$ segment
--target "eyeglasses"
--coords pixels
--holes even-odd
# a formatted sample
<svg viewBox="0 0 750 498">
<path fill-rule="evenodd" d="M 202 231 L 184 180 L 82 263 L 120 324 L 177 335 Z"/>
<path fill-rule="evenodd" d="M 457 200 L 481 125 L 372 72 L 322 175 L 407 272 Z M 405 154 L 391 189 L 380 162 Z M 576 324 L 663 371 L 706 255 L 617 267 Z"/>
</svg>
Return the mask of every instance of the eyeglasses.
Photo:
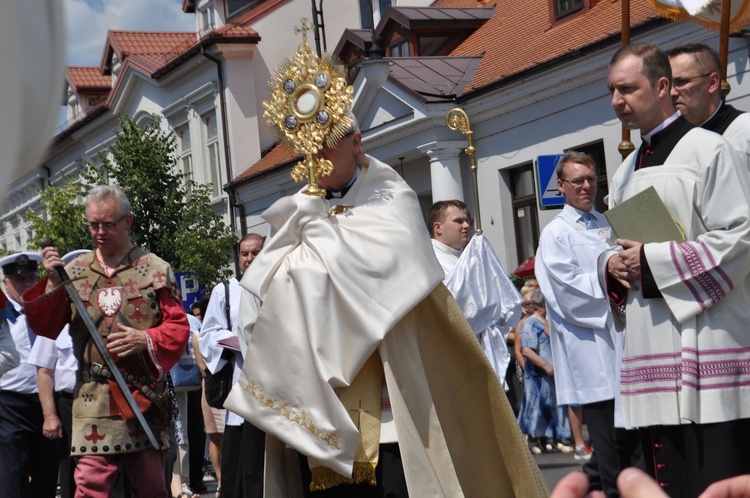
<svg viewBox="0 0 750 498">
<path fill-rule="evenodd" d="M 709 72 L 711 73 L 707 73 L 686 78 L 673 78 L 672 85 L 676 88 L 681 88 L 687 85 L 691 81 L 695 79 L 709 76 L 713 73 Z"/>
<path fill-rule="evenodd" d="M 86 222 L 87 227 L 94 232 L 98 232 L 100 229 L 106 232 L 110 232 L 115 229 L 115 227 L 130 213 L 127 213 L 114 222 Z"/>
<path fill-rule="evenodd" d="M 597 182 L 597 176 L 588 176 L 586 177 L 575 178 L 572 180 L 560 179 L 560 181 L 569 183 L 576 188 L 582 188 L 587 181 L 591 185 L 595 185 Z"/>
</svg>

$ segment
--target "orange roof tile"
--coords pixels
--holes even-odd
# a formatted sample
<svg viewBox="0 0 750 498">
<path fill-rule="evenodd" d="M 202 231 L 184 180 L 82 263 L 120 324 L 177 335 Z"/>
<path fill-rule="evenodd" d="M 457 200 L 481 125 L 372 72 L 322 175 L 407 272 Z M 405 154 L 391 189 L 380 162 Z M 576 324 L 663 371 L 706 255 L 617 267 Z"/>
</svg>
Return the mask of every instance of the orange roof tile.
<svg viewBox="0 0 750 498">
<path fill-rule="evenodd" d="M 250 27 L 249 23 L 230 23 L 214 30 L 213 33 L 226 37 L 261 37 L 257 31 Z"/>
<path fill-rule="evenodd" d="M 111 77 L 108 75 L 102 75 L 99 67 L 88 67 L 72 66 L 66 68 L 66 80 L 72 89 L 74 93 L 78 93 L 88 90 L 107 91 L 111 89 Z"/>
<path fill-rule="evenodd" d="M 286 144 L 277 144 L 272 148 L 256 163 L 233 179 L 230 184 L 242 183 L 263 173 L 285 166 L 290 165 L 303 157 L 295 152 L 293 148 Z"/>
<path fill-rule="evenodd" d="M 133 57 L 147 66 L 155 70 L 163 66 L 173 59 L 186 51 L 198 42 L 195 33 L 189 32 L 146 32 L 109 30 L 106 47 L 101 66 L 108 66 L 112 51 L 122 60 L 129 57 Z"/>
<path fill-rule="evenodd" d="M 555 23 L 551 21 L 548 0 L 490 0 L 483 2 L 475 0 L 436 0 L 432 7 L 446 7 L 495 6 L 495 15 L 452 52 L 452 56 L 472 56 L 483 55 L 483 59 L 465 92 L 470 92 L 501 80 L 617 34 L 621 32 L 621 2 L 608 0 L 590 0 L 591 7 L 582 13 L 574 14 Z M 645 0 L 631 0 L 631 27 L 640 25 L 658 17 L 652 5 Z"/>
</svg>

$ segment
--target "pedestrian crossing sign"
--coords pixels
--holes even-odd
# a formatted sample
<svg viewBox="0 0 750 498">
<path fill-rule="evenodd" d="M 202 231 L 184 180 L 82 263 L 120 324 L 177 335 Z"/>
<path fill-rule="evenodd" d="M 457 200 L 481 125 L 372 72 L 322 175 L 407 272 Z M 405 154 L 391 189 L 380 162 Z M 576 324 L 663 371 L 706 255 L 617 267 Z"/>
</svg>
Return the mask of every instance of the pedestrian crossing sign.
<svg viewBox="0 0 750 498">
<path fill-rule="evenodd" d="M 556 167 L 559 161 L 563 156 L 561 153 L 556 155 L 548 155 L 538 156 L 535 163 L 539 204 L 539 209 L 550 209 L 563 207 L 565 203 L 565 199 L 559 191 L 557 185 L 557 180 Z"/>
</svg>

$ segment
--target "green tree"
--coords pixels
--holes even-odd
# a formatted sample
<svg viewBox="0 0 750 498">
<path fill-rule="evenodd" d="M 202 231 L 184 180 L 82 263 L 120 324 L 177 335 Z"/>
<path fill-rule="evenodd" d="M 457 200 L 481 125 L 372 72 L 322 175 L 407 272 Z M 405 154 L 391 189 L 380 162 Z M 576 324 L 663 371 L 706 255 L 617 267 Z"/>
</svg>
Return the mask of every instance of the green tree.
<svg viewBox="0 0 750 498">
<path fill-rule="evenodd" d="M 118 184 L 130 199 L 134 220 L 130 233 L 133 243 L 153 252 L 171 264 L 175 271 L 185 271 L 209 287 L 233 274 L 226 262 L 237 240 L 220 216 L 213 212 L 210 205 L 210 186 L 197 184 L 188 176 L 177 171 L 176 164 L 176 144 L 175 135 L 162 129 L 157 116 L 141 127 L 125 114 L 120 113 L 120 128 L 115 135 L 115 142 L 108 150 L 108 154 L 99 154 L 100 165 L 82 161 L 82 187 L 86 190 L 97 184 Z M 65 216 L 65 199 L 43 203 L 50 215 L 46 225 L 33 226 L 35 234 L 48 233 L 55 240 L 55 231 L 49 226 L 59 214 Z M 79 206 L 79 220 L 83 220 L 83 206 Z M 60 197 L 64 189 L 49 195 Z"/>
<path fill-rule="evenodd" d="M 85 226 L 84 207 L 80 202 L 81 196 L 81 186 L 79 182 L 71 180 L 62 187 L 54 187 L 50 186 L 40 190 L 41 201 L 46 210 L 46 216 L 39 216 L 31 210 L 27 211 L 33 235 L 29 246 L 34 249 L 39 249 L 41 237 L 50 237 L 62 255 L 77 249 L 93 249 L 93 243 Z"/>
</svg>

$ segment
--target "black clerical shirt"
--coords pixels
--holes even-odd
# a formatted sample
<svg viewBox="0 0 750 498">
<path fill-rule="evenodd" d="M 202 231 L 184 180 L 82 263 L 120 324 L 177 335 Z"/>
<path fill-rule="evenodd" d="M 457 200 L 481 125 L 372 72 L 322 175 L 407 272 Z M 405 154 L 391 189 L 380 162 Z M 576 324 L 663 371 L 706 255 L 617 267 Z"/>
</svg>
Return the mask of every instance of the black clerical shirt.
<svg viewBox="0 0 750 498">
<path fill-rule="evenodd" d="M 703 128 L 715 132 L 722 135 L 734 120 L 743 113 L 732 106 L 722 103 L 721 106 L 715 114 L 707 121 L 700 126 Z"/>
</svg>

